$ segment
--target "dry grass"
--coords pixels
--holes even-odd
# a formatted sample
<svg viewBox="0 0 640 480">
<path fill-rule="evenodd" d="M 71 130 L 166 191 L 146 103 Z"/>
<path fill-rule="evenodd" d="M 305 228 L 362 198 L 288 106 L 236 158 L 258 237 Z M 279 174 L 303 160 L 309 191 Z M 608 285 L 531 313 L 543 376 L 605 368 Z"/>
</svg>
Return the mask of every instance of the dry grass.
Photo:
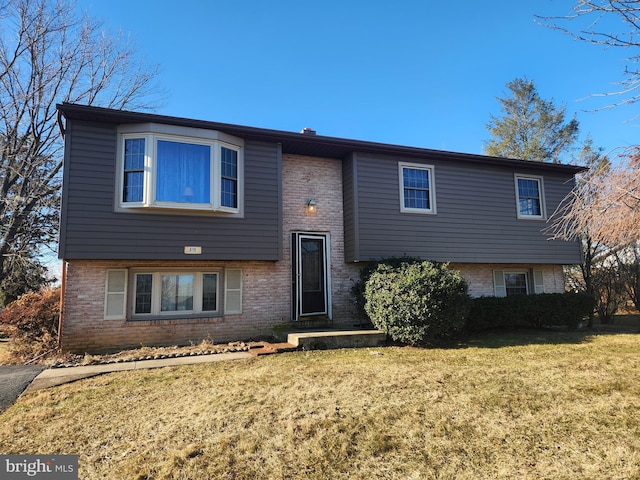
<svg viewBox="0 0 640 480">
<path fill-rule="evenodd" d="M 459 348 L 441 349 L 385 348 L 293 353 L 250 360 L 106 375 L 26 395 L 0 417 L 0 453 L 80 453 L 80 478 L 147 479 L 350 479 L 357 478 L 419 479 L 484 478 L 623 479 L 640 478 L 640 338 L 637 334 L 588 336 L 578 333 L 542 333 L 480 337 Z"/>
</svg>

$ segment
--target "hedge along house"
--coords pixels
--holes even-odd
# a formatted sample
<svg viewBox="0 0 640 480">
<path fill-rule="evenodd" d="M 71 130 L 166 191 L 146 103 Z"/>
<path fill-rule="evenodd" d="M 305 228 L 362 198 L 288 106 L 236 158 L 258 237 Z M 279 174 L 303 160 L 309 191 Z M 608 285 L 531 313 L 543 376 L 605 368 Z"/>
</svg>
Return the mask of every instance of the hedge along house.
<svg viewBox="0 0 640 480">
<path fill-rule="evenodd" d="M 296 133 L 62 103 L 58 108 L 65 145 L 59 256 L 63 261 L 64 290 L 60 334 L 62 348 L 73 351 L 99 351 L 130 346 L 237 340 L 272 334 L 277 325 L 321 322 L 349 326 L 357 322 L 350 290 L 364 262 L 385 257 L 406 255 L 449 262 L 466 277 L 472 296 L 564 292 L 563 265 L 581 262 L 578 243 L 550 240 L 542 233 L 549 216 L 571 190 L 578 166 L 539 163 L 319 136 L 309 129 Z"/>
</svg>

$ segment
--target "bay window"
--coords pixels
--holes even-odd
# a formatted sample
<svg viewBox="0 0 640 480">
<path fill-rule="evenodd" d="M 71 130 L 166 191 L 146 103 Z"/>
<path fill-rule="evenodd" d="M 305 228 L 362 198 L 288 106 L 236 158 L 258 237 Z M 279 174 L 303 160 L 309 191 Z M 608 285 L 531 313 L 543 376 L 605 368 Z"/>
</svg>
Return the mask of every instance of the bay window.
<svg viewBox="0 0 640 480">
<path fill-rule="evenodd" d="M 119 207 L 128 209 L 147 208 L 202 210 L 224 213 L 239 214 L 242 210 L 242 191 L 243 155 L 242 141 L 218 132 L 198 131 L 201 137 L 168 134 L 161 131 L 126 133 L 121 134 Z"/>
</svg>

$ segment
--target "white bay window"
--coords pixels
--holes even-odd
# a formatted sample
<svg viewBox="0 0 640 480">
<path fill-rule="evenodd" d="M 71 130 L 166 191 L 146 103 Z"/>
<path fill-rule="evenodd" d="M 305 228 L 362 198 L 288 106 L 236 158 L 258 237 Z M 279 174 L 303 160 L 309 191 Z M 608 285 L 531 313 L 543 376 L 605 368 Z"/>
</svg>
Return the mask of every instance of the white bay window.
<svg viewBox="0 0 640 480">
<path fill-rule="evenodd" d="M 176 134 L 165 133 L 172 130 L 163 126 L 143 125 L 152 131 L 122 132 L 120 139 L 120 181 L 118 207 L 126 209 L 147 208 L 200 210 L 240 215 L 242 208 L 243 140 L 218 132 L 195 129 L 179 129 Z"/>
</svg>

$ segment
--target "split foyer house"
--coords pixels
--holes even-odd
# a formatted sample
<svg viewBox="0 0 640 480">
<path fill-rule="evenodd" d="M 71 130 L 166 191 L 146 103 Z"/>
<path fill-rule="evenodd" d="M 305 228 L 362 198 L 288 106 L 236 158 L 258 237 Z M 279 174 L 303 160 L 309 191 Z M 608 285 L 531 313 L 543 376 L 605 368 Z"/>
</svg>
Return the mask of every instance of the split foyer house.
<svg viewBox="0 0 640 480">
<path fill-rule="evenodd" d="M 468 281 L 472 296 L 527 294 L 564 291 L 563 265 L 581 262 L 578 243 L 548 239 L 543 232 L 547 220 L 573 186 L 573 177 L 581 168 L 320 136 L 307 129 L 297 133 L 69 104 L 57 106 L 65 144 L 59 257 L 63 260 L 63 309 L 60 334 L 63 348 L 74 351 L 96 351 L 129 346 L 247 339 L 273 333 L 274 327 L 297 322 L 329 321 L 338 326 L 358 323 L 350 290 L 364 262 L 384 257 L 405 255 L 451 263 Z"/>
</svg>

